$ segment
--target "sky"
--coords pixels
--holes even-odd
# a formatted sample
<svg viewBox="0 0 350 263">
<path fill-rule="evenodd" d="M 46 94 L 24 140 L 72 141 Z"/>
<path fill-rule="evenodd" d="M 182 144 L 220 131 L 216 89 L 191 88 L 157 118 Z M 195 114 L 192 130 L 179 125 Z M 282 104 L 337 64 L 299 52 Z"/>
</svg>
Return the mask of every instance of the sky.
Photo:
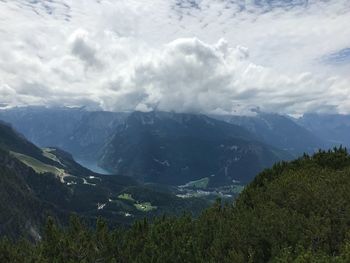
<svg viewBox="0 0 350 263">
<path fill-rule="evenodd" d="M 0 0 L 0 107 L 7 107 L 31 105 L 60 106 L 85 106 L 89 109 L 100 109 L 112 111 L 155 110 L 220 114 L 250 114 L 252 109 L 295 115 L 307 112 L 340 113 L 350 113 L 350 0 L 162 0 Z"/>
</svg>

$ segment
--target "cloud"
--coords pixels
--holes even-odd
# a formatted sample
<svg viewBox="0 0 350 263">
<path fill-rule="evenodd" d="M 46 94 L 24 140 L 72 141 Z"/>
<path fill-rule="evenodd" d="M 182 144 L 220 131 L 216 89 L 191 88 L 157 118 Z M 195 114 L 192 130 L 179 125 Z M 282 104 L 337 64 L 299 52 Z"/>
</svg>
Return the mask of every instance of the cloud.
<svg viewBox="0 0 350 263">
<path fill-rule="evenodd" d="M 245 113 L 252 108 L 259 107 L 263 110 L 291 114 L 298 114 L 308 111 L 320 111 L 350 113 L 350 63 L 325 63 L 323 58 L 349 47 L 350 31 L 349 24 L 350 4 L 347 0 L 329 1 L 260 1 L 257 5 L 254 1 L 188 0 L 116 1 L 69 0 L 29 1 L 0 1 L 0 14 L 3 22 L 0 26 L 0 103 L 12 105 L 44 104 L 49 105 L 87 105 L 93 108 L 100 107 L 107 110 L 149 110 L 153 109 L 209 113 Z"/>
<path fill-rule="evenodd" d="M 93 43 L 90 43 L 89 38 L 89 34 L 86 30 L 78 29 L 71 35 L 69 39 L 69 43 L 71 47 L 71 53 L 86 63 L 87 66 L 93 66 L 100 67 L 101 65 L 100 61 L 96 58 L 96 55 L 98 47 L 97 46 L 93 46 Z"/>
<path fill-rule="evenodd" d="M 247 113 L 252 107 L 260 106 L 262 110 L 289 113 L 301 113 L 307 111 L 318 111 L 324 109 L 328 111 L 345 111 L 349 105 L 350 91 L 347 89 L 349 82 L 335 78 L 319 78 L 310 73 L 304 73 L 289 75 L 279 73 L 272 69 L 260 66 L 249 61 L 248 50 L 242 47 L 227 48 L 227 43 L 222 40 L 212 46 L 195 38 L 179 39 L 168 44 L 162 49 L 154 52 L 143 60 L 133 64 L 126 75 L 118 74 L 116 78 L 122 81 L 109 82 L 109 89 L 115 90 L 117 101 L 111 100 L 103 106 L 112 110 L 118 110 L 121 105 L 117 102 L 122 100 L 124 94 L 127 98 L 129 109 L 150 110 L 154 109 L 190 112 L 229 113 L 239 112 Z M 128 94 L 124 91 L 133 91 Z"/>
</svg>

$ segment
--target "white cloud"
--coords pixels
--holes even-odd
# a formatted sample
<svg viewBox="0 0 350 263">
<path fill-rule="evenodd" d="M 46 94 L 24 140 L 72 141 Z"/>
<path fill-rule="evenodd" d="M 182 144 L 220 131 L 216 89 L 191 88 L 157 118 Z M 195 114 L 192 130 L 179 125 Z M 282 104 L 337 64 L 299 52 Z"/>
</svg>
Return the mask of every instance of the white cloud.
<svg viewBox="0 0 350 263">
<path fill-rule="evenodd" d="M 71 53 L 75 56 L 79 58 L 84 62 L 85 62 L 87 66 L 93 66 L 100 67 L 101 65 L 100 61 L 96 58 L 96 55 L 98 51 L 98 47 L 97 45 L 93 45 L 89 39 L 89 34 L 87 31 L 80 29 L 79 31 L 79 29 L 76 31 L 70 36 L 69 41 L 71 48 Z"/>
<path fill-rule="evenodd" d="M 279 73 L 272 69 L 256 65 L 250 62 L 247 56 L 248 51 L 240 47 L 228 49 L 223 48 L 223 40 L 213 45 L 206 44 L 195 38 L 189 39 L 179 39 L 167 45 L 162 49 L 152 53 L 149 57 L 134 63 L 131 70 L 121 74 L 117 74 L 117 79 L 128 80 L 124 82 L 117 81 L 109 83 L 111 89 L 116 89 L 117 95 L 122 94 L 126 91 L 134 91 L 126 95 L 133 94 L 133 104 L 129 100 L 128 107 L 140 109 L 153 109 L 182 111 L 223 112 L 246 111 L 255 106 L 260 106 L 264 110 L 288 113 L 298 113 L 306 111 L 316 111 L 324 109 L 335 111 L 343 111 L 349 106 L 350 90 L 346 88 L 349 82 L 335 78 L 319 78 L 310 73 L 304 73 L 289 75 Z M 106 107 L 113 110 L 118 110 L 119 97 L 116 101 L 110 101 Z"/>
<path fill-rule="evenodd" d="M 349 20 L 350 2 L 346 0 L 330 1 L 308 1 L 308 5 L 270 5 L 257 6 L 246 1 L 203 0 L 199 1 L 176 0 L 128 1 L 59 0 L 30 2 L 20 0 L 0 1 L 0 102 L 12 105 L 39 104 L 87 105 L 112 110 L 148 110 L 156 108 L 162 110 L 209 112 L 244 112 L 253 107 L 259 106 L 264 110 L 295 114 L 307 111 L 327 111 L 350 112 L 350 64 L 336 65 L 325 65 L 320 58 L 349 46 L 350 33 Z"/>
</svg>

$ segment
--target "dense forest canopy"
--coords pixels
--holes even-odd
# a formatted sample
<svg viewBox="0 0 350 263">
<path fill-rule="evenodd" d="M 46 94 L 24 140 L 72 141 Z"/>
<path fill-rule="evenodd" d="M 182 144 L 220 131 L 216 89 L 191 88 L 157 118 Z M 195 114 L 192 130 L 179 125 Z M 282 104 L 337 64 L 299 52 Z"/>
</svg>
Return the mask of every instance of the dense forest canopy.
<svg viewBox="0 0 350 263">
<path fill-rule="evenodd" d="M 48 219 L 42 240 L 35 244 L 25 240 L 13 242 L 5 238 L 0 242 L 0 262 L 7 262 L 350 262 L 350 157 L 346 149 L 341 148 L 326 152 L 321 151 L 311 156 L 306 155 L 294 161 L 278 163 L 258 175 L 253 182 L 246 187 L 234 204 L 224 204 L 219 200 L 213 206 L 202 213 L 197 219 L 188 214 L 178 217 L 161 216 L 150 221 L 145 219 L 137 222 L 130 228 L 109 229 L 102 219 L 97 220 L 95 229 L 88 228 L 77 217 L 73 217 L 69 227 L 59 227 L 52 219 Z"/>
</svg>

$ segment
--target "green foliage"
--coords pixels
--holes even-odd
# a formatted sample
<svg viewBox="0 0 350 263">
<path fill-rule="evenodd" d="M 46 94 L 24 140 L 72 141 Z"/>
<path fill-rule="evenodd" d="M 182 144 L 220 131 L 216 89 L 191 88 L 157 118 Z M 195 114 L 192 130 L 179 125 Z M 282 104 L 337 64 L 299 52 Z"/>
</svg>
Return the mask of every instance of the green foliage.
<svg viewBox="0 0 350 263">
<path fill-rule="evenodd" d="M 157 206 L 151 206 L 153 205 L 149 202 L 145 202 L 143 203 L 135 203 L 134 205 L 136 208 L 137 209 L 141 211 L 146 212 L 151 211 L 157 209 Z"/>
<path fill-rule="evenodd" d="M 135 201 L 133 197 L 132 198 L 131 194 L 125 193 L 121 194 L 118 196 L 119 199 L 128 200 L 132 202 L 133 202 Z"/>
<path fill-rule="evenodd" d="M 14 152 L 11 152 L 12 155 L 25 164 L 30 167 L 36 172 L 40 174 L 47 173 L 51 173 L 59 177 L 62 177 L 62 181 L 63 179 L 63 178 L 66 174 L 64 170 L 51 165 L 46 164 L 38 160 L 27 155 L 22 154 Z"/>
<path fill-rule="evenodd" d="M 327 152 L 319 152 L 312 156 L 305 155 L 298 160 L 288 163 L 280 163 L 258 175 L 252 183 L 245 188 L 234 204 L 224 204 L 219 199 L 213 206 L 202 213 L 198 219 L 186 214 L 180 217 L 159 216 L 150 222 L 146 219 L 135 222 L 131 228 L 109 230 L 103 219 L 98 219 L 94 230 L 88 227 L 77 218 L 72 218 L 69 228 L 58 228 L 52 219 L 48 220 L 42 240 L 36 244 L 23 241 L 12 243 L 4 238 L 0 243 L 0 262 L 7 262 L 55 262 L 224 262 L 300 262 L 350 262 L 350 179 L 350 157 L 345 149 L 340 148 Z"/>
<path fill-rule="evenodd" d="M 208 201 L 199 199 L 184 200 L 176 196 L 171 190 L 159 192 L 155 186 L 153 190 L 140 184 L 131 178 L 126 176 L 97 174 L 77 164 L 71 155 L 61 150 L 52 148 L 40 149 L 15 132 L 11 127 L 0 122 L 0 235 L 16 240 L 21 236 L 35 242 L 42 237 L 42 227 L 48 215 L 52 216 L 60 226 L 67 226 L 69 215 L 78 213 L 91 227 L 99 216 L 103 216 L 110 226 L 129 225 L 136 220 L 141 219 L 145 216 L 152 217 L 163 213 L 180 215 L 184 210 L 188 209 L 197 214 L 209 205 Z M 135 202 L 123 199 L 118 199 L 118 196 L 128 192 L 135 198 Z"/>
</svg>

